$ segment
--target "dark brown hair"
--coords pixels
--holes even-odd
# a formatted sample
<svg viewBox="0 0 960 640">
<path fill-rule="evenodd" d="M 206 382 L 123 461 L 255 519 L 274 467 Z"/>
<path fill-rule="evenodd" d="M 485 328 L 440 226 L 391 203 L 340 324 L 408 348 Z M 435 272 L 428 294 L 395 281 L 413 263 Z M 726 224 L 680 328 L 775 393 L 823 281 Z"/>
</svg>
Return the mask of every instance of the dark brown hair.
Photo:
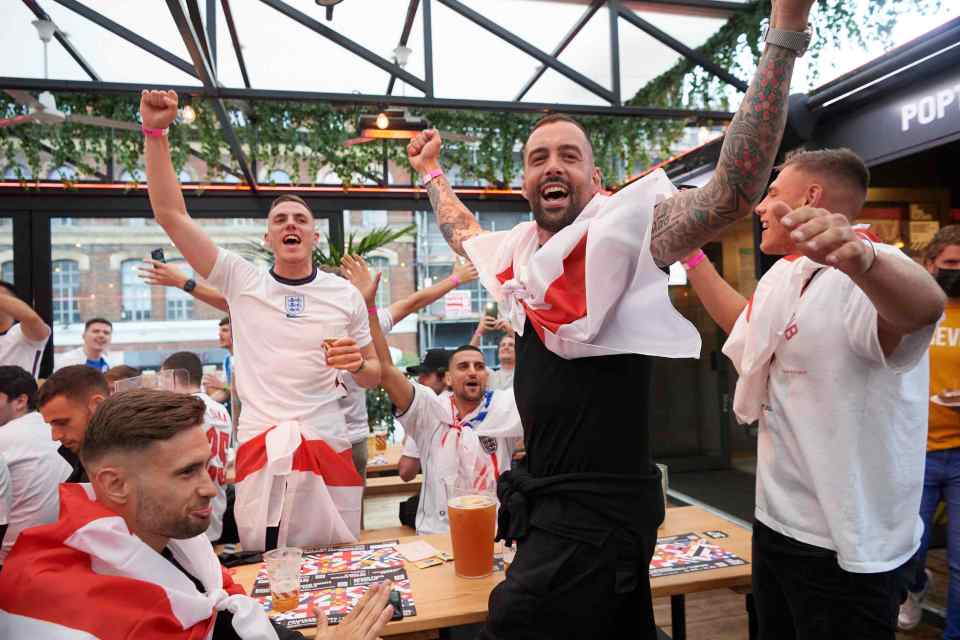
<svg viewBox="0 0 960 640">
<path fill-rule="evenodd" d="M 589 134 L 585 127 L 579 121 L 572 117 L 561 113 L 551 113 L 542 117 L 534 123 L 528 134 L 527 139 L 538 129 L 549 124 L 560 122 L 570 123 L 577 127 L 583 134 L 586 140 L 592 155 L 593 149 L 591 139 Z M 525 164 L 525 159 L 526 141 L 521 150 L 521 159 Z"/>
<path fill-rule="evenodd" d="M 96 317 L 90 319 L 85 322 L 84 333 L 89 329 L 91 325 L 96 324 L 104 324 L 108 326 L 112 329 L 113 327 L 112 322 L 104 318 L 100 317 Z"/>
<path fill-rule="evenodd" d="M 154 389 L 136 389 L 113 395 L 100 404 L 88 425 L 79 455 L 83 464 L 87 466 L 107 453 L 118 450 L 131 452 L 142 451 L 155 442 L 168 440 L 184 430 L 202 424 L 205 411 L 205 403 L 200 399 L 189 395 Z"/>
<path fill-rule="evenodd" d="M 787 155 L 785 162 L 776 168 L 781 171 L 788 166 L 792 166 L 799 170 L 824 176 L 828 178 L 837 178 L 846 183 L 860 194 L 865 197 L 870 181 L 870 173 L 863 161 L 856 153 L 846 147 L 837 149 L 807 150 L 799 150 Z"/>
<path fill-rule="evenodd" d="M 110 368 L 104 375 L 108 385 L 112 385 L 117 381 L 136 377 L 141 375 L 141 371 L 134 367 L 122 364 Z"/>
<path fill-rule="evenodd" d="M 37 385 L 36 381 L 30 373 L 18 366 L 6 365 L 8 366 L 0 366 L 0 392 L 7 396 L 8 401 L 14 400 L 24 394 L 27 399 L 27 409 L 31 411 L 35 410 L 35 406 L 37 393 Z"/>
<path fill-rule="evenodd" d="M 923 253 L 924 263 L 933 262 L 945 248 L 952 245 L 960 245 L 960 225 L 949 225 L 940 229 L 926 246 Z"/>
<path fill-rule="evenodd" d="M 105 397 L 109 395 L 109 386 L 103 374 L 99 371 L 83 364 L 66 366 L 58 370 L 40 387 L 37 397 L 37 406 L 42 407 L 56 396 L 63 395 L 73 401 L 84 403 L 93 395 L 99 393 Z"/>
<path fill-rule="evenodd" d="M 221 326 L 230 325 L 231 321 L 230 316 L 225 316 L 219 321 L 219 325 L 217 325 L 223 327 Z"/>
<path fill-rule="evenodd" d="M 181 351 L 171 355 L 164 360 L 161 366 L 161 370 L 172 370 L 181 369 L 187 371 L 189 378 L 188 383 L 192 386 L 200 386 L 203 374 L 202 371 L 203 365 L 199 357 L 195 353 L 187 351 Z"/>
<path fill-rule="evenodd" d="M 294 202 L 303 206 L 310 214 L 313 217 L 312 211 L 306 201 L 299 196 L 292 194 L 283 194 L 274 199 L 271 203 L 267 215 L 277 206 L 285 202 Z"/>
</svg>

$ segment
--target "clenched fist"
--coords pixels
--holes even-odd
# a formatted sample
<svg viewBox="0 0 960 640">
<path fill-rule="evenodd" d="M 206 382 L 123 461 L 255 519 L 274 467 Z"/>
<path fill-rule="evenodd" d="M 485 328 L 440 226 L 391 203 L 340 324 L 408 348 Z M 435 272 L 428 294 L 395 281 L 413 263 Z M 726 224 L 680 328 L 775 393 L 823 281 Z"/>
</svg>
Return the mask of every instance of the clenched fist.
<svg viewBox="0 0 960 640">
<path fill-rule="evenodd" d="M 407 149 L 409 161 L 414 170 L 421 174 L 425 174 L 439 167 L 438 160 L 442 144 L 442 140 L 438 131 L 434 129 L 429 129 L 421 132 L 409 143 Z"/>
<path fill-rule="evenodd" d="M 847 217 L 821 208 L 803 207 L 791 211 L 787 205 L 781 202 L 773 205 L 773 213 L 790 232 L 790 237 L 798 252 L 818 263 L 834 267 L 852 277 L 857 276 L 867 271 L 872 265 L 876 254 L 861 238 L 851 226 Z"/>
<path fill-rule="evenodd" d="M 140 111 L 142 123 L 146 128 L 162 129 L 166 128 L 177 118 L 178 97 L 177 92 L 170 90 L 165 91 L 151 90 L 143 90 L 141 96 Z"/>
</svg>

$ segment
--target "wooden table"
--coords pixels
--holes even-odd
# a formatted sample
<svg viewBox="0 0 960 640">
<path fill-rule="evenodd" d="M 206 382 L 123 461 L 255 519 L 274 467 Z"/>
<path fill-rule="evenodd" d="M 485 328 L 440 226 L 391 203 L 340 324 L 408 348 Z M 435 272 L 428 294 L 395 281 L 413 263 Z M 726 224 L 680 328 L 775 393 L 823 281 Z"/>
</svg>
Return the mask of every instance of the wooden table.
<svg viewBox="0 0 960 640">
<path fill-rule="evenodd" d="M 386 458 L 386 463 L 382 464 L 369 464 L 368 460 L 367 471 L 368 475 L 385 475 L 398 472 L 398 468 L 399 460 L 403 453 L 403 445 L 395 444 L 387 447 L 386 451 L 377 452 L 377 455 L 383 454 Z M 370 457 L 371 461 L 374 458 Z"/>
<path fill-rule="evenodd" d="M 405 565 L 418 615 L 388 624 L 382 636 L 395 636 L 481 622 L 486 619 L 489 593 L 503 578 L 503 573 L 496 573 L 484 579 L 472 580 L 459 579 L 455 575 L 452 561 L 439 566 L 419 570 L 412 562 Z M 675 640 L 685 638 L 684 599 L 685 594 L 716 589 L 750 586 L 752 568 L 748 564 L 652 579 L 651 584 L 653 597 L 670 596 L 673 622 L 672 634 Z M 657 533 L 660 537 L 693 532 L 701 535 L 706 531 L 721 530 L 729 536 L 725 539 L 715 540 L 716 544 L 746 560 L 751 560 L 751 532 L 697 507 L 669 508 L 665 523 Z M 451 543 L 448 533 L 424 536 L 401 537 L 399 541 L 425 540 L 439 550 L 451 552 Z M 261 565 L 250 565 L 236 568 L 234 577 L 249 593 Z M 361 542 L 372 542 L 395 539 L 388 531 L 369 530 L 361 533 Z M 314 637 L 315 629 L 300 629 L 305 636 Z"/>
<path fill-rule="evenodd" d="M 365 488 L 364 497 L 388 495 L 414 495 L 420 492 L 423 480 L 423 474 L 418 474 L 415 478 L 409 481 L 404 481 L 398 476 L 368 477 L 365 484 Z"/>
</svg>

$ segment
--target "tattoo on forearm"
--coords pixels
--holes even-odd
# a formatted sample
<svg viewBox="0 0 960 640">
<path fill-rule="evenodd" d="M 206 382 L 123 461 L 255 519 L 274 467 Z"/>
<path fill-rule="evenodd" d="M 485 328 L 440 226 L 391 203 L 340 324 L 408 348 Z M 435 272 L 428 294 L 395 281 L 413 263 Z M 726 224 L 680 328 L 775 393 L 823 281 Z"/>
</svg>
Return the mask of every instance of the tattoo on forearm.
<svg viewBox="0 0 960 640">
<path fill-rule="evenodd" d="M 445 177 L 439 176 L 430 181 L 427 186 L 427 191 L 432 207 L 436 213 L 438 226 L 445 239 L 455 253 L 466 257 L 462 244 L 466 240 L 481 232 L 481 228 L 472 213 L 466 208 L 453 191 Z"/>
<path fill-rule="evenodd" d="M 721 229 L 750 213 L 759 201 L 767 184 L 785 127 L 789 89 L 795 58 L 793 51 L 769 45 L 762 56 L 755 75 L 737 113 L 727 130 L 714 177 L 704 187 L 679 193 L 655 208 L 650 249 L 656 263 L 662 266 L 673 262 L 712 239 Z"/>
</svg>

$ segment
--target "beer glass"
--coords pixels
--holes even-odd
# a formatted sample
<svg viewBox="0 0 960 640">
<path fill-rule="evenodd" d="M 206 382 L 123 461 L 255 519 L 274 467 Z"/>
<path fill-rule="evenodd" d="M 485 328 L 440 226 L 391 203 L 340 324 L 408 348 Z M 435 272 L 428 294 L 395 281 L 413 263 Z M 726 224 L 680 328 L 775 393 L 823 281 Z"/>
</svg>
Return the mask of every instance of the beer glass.
<svg viewBox="0 0 960 640">
<path fill-rule="evenodd" d="M 496 522 L 496 499 L 492 494 L 468 487 L 454 484 L 448 487 L 448 498 L 447 509 L 453 552 L 455 573 L 458 577 L 471 579 L 487 577 L 493 573 L 494 545 Z"/>
<path fill-rule="evenodd" d="M 282 547 L 264 553 L 263 558 L 266 568 L 270 585 L 272 611 L 283 612 L 296 608 L 299 604 L 300 588 L 300 572 L 302 557 L 302 550 L 294 547 Z"/>
</svg>

